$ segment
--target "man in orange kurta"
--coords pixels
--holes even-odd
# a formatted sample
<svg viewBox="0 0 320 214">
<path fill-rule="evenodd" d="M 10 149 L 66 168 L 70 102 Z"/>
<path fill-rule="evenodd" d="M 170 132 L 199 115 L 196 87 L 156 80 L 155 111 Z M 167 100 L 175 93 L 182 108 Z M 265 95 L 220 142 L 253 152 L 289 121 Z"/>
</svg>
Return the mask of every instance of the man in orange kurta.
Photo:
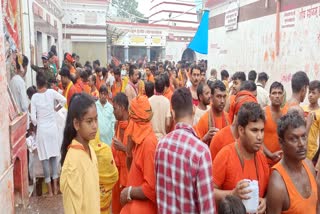
<svg viewBox="0 0 320 214">
<path fill-rule="evenodd" d="M 151 122 L 152 114 L 152 110 L 147 96 L 143 95 L 135 97 L 131 100 L 129 110 L 129 124 L 126 131 L 128 133 L 127 154 L 127 163 L 129 170 L 128 180 L 126 188 L 122 190 L 120 198 L 121 202 L 124 206 L 121 211 L 122 214 L 131 213 L 146 213 L 150 214 L 157 213 L 157 209 L 155 187 L 155 173 L 154 162 L 157 139 L 153 131 Z"/>
<path fill-rule="evenodd" d="M 61 69 L 60 74 L 61 78 L 61 82 L 64 89 L 63 94 L 64 97 L 66 97 L 67 101 L 65 108 L 68 109 L 68 107 L 70 104 L 71 99 L 74 94 L 77 93 L 76 89 L 73 84 L 71 80 L 71 75 L 68 67 L 67 66 L 63 66 Z"/>
<path fill-rule="evenodd" d="M 279 82 L 274 82 L 270 87 L 270 93 L 269 97 L 271 102 L 271 106 L 265 106 L 265 112 L 266 118 L 264 134 L 264 152 L 267 158 L 268 163 L 270 167 L 276 164 L 281 158 L 282 153 L 277 132 L 277 121 L 282 115 L 286 114 L 287 108 L 280 109 L 284 95 L 284 89 L 283 85 Z"/>
<path fill-rule="evenodd" d="M 225 110 L 228 112 L 230 111 L 230 107 L 234 101 L 235 99 L 235 97 L 240 90 L 240 89 L 242 82 L 246 81 L 246 76 L 244 72 L 236 72 L 232 77 L 232 87 L 230 89 L 230 95 L 227 103 L 226 104 Z M 228 89 L 227 87 L 227 91 L 228 93 Z M 225 82 L 224 84 L 226 85 Z"/>
<path fill-rule="evenodd" d="M 126 149 L 127 141 L 127 133 L 125 134 L 126 128 L 127 130 L 129 116 L 128 109 L 129 104 L 127 96 L 123 93 L 118 93 L 113 99 L 114 114 L 117 121 L 115 129 L 115 136 L 113 140 L 112 149 L 113 154 L 116 165 L 118 169 L 119 175 L 119 180 L 115 185 L 113 189 L 112 196 L 112 214 L 119 214 L 122 207 L 120 203 L 120 194 L 123 189 L 127 186 L 128 171 L 126 163 L 126 155 L 127 147 Z"/>
<path fill-rule="evenodd" d="M 212 161 L 212 163 L 219 152 L 224 146 L 234 143 L 236 140 L 235 134 L 236 130 L 236 126 L 232 125 L 228 125 L 218 132 L 212 139 L 210 145 L 210 150 Z"/>
<path fill-rule="evenodd" d="M 215 158 L 221 149 L 225 146 L 231 144 L 235 142 L 237 138 L 237 119 L 236 119 L 238 112 L 243 104 L 248 101 L 250 101 L 250 99 L 239 99 L 232 104 L 237 107 L 234 110 L 234 119 L 231 125 L 225 127 L 216 134 L 212 139 L 210 145 L 210 150 L 212 158 L 213 162 Z M 253 99 L 252 100 L 251 102 L 253 102 L 257 103 L 257 101 Z"/>
<path fill-rule="evenodd" d="M 149 82 L 151 82 L 155 83 L 155 80 L 153 75 L 150 69 L 150 66 L 146 66 L 145 68 L 146 78 L 147 76 L 146 80 Z"/>
<path fill-rule="evenodd" d="M 76 89 L 77 93 L 82 93 L 83 89 L 83 83 L 80 77 L 80 73 L 82 72 L 81 68 L 77 68 L 76 70 L 75 77 L 75 81 L 74 86 Z"/>
<path fill-rule="evenodd" d="M 91 93 L 91 88 L 88 83 L 88 80 L 89 76 L 87 71 L 82 71 L 80 72 L 80 76 L 83 86 L 83 92 L 84 92 L 90 95 Z"/>
<path fill-rule="evenodd" d="M 217 81 L 216 81 L 210 86 L 211 90 L 212 102 L 211 109 L 203 115 L 200 119 L 198 123 L 195 127 L 195 129 L 199 138 L 205 143 L 209 145 L 213 136 L 214 136 L 216 132 L 217 132 L 226 126 L 230 124 L 230 122 L 227 113 L 223 111 L 225 106 L 226 100 L 226 90 L 225 86 L 222 81 L 218 80 Z"/>
<path fill-rule="evenodd" d="M 213 179 L 215 190 L 215 198 L 218 204 L 226 195 L 234 195 L 242 199 L 248 199 L 248 193 L 251 191 L 247 189 L 249 184 L 245 179 L 255 180 L 258 181 L 259 187 L 259 202 L 258 213 L 264 213 L 266 209 L 266 202 L 265 197 L 269 176 L 269 167 L 265 157 L 260 148 L 263 142 L 263 134 L 265 118 L 263 111 L 258 103 L 249 102 L 243 104 L 237 116 L 239 140 L 232 144 L 227 145 L 219 152 L 214 161 L 213 166 Z"/>
<path fill-rule="evenodd" d="M 111 87 L 112 96 L 113 98 L 119 93 L 120 93 L 122 88 L 122 84 L 121 73 L 119 69 L 116 69 L 114 72 L 115 81 L 113 85 Z"/>
<path fill-rule="evenodd" d="M 163 73 L 162 75 L 161 73 L 161 77 L 164 79 L 165 83 L 165 88 L 163 93 L 163 97 L 164 95 L 171 103 L 171 98 L 173 94 L 172 88 L 170 86 L 170 82 L 169 75 L 167 73 Z"/>
<path fill-rule="evenodd" d="M 314 214 L 319 213 L 318 209 L 319 203 L 318 184 L 319 174 L 317 175 L 312 162 L 306 158 L 307 144 L 307 134 L 308 132 L 304 118 L 295 112 L 290 112 L 289 108 L 289 112 L 278 120 L 278 127 L 277 131 L 283 152 L 283 158 L 273 168 L 272 174 L 271 174 L 268 187 L 267 202 L 268 209 L 266 214 L 283 213 L 290 213 L 288 214 L 303 213 Z"/>
<path fill-rule="evenodd" d="M 165 88 L 165 90 L 163 94 L 163 96 L 164 96 L 168 99 L 169 99 L 170 102 L 171 100 L 171 98 L 173 94 L 173 92 L 170 87 L 169 88 Z"/>
<path fill-rule="evenodd" d="M 100 67 L 96 67 L 95 71 L 96 79 L 96 87 L 99 92 L 99 88 L 100 89 L 102 82 L 102 76 L 103 78 L 102 73 L 102 69 Z"/>
<path fill-rule="evenodd" d="M 231 122 L 232 122 L 234 118 L 235 112 L 239 110 L 241 105 L 246 102 L 257 102 L 256 96 L 257 94 L 257 87 L 255 83 L 251 81 L 245 81 L 241 83 L 240 90 L 236 95 L 233 103 L 231 103 L 229 111 L 229 118 Z"/>
</svg>

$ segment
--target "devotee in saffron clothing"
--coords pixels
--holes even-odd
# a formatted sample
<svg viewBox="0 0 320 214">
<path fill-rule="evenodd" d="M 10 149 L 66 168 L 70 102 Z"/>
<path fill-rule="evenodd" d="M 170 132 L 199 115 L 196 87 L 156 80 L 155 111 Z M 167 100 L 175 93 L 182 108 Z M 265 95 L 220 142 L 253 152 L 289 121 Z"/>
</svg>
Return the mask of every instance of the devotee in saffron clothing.
<svg viewBox="0 0 320 214">
<path fill-rule="evenodd" d="M 306 158 L 307 140 L 307 126 L 304 118 L 296 111 L 289 110 L 288 113 L 280 118 L 277 123 L 278 126 L 277 131 L 279 137 L 279 141 L 283 151 L 283 158 L 273 167 L 273 171 L 270 177 L 267 193 L 267 214 L 280 213 L 286 214 L 307 213 L 313 214 L 318 213 L 319 209 L 318 193 L 319 173 L 317 176 L 312 162 Z"/>
<path fill-rule="evenodd" d="M 132 155 L 132 161 L 129 165 L 130 170 L 129 171 L 127 187 L 120 193 L 128 196 L 121 211 L 121 214 L 132 213 L 157 213 L 155 186 L 155 168 L 154 162 L 157 139 L 153 131 L 151 123 L 152 112 L 148 97 L 143 95 L 135 98 L 131 101 L 129 109 L 129 124 L 126 131 L 127 132 L 130 140 L 127 145 L 129 159 Z M 141 197 L 146 199 L 139 200 Z M 130 201 L 129 196 L 132 200 Z"/>
<path fill-rule="evenodd" d="M 202 139 L 209 130 L 209 128 L 214 127 L 220 129 L 220 130 L 225 127 L 229 125 L 230 123 L 228 116 L 226 112 L 222 112 L 222 115 L 220 116 L 213 115 L 212 108 L 204 114 L 200 119 L 197 125 L 196 126 L 196 130 L 199 138 Z"/>
<path fill-rule="evenodd" d="M 235 113 L 236 112 L 238 112 L 243 103 L 250 102 L 257 102 L 257 101 L 256 97 L 252 94 L 252 92 L 245 90 L 238 92 L 237 95 L 236 95 L 233 103 L 231 103 L 229 113 L 229 120 L 232 121 L 233 121 Z"/>
<path fill-rule="evenodd" d="M 128 170 L 126 162 L 127 154 L 126 156 L 127 150 L 127 146 L 128 134 L 126 130 L 128 126 L 128 121 L 129 117 L 128 108 L 129 104 L 127 96 L 123 93 L 119 93 L 113 98 L 114 114 L 117 120 L 116 125 L 115 131 L 116 129 L 115 137 L 112 144 L 112 150 L 116 165 L 118 169 L 119 173 L 119 180 L 115 185 L 112 192 L 112 214 L 119 214 L 122 207 L 120 203 L 120 194 L 123 189 L 127 186 Z"/>
<path fill-rule="evenodd" d="M 214 161 L 213 166 L 213 182 L 223 190 L 233 190 L 236 186 L 239 181 L 243 179 L 258 180 L 259 186 L 259 196 L 264 197 L 267 188 L 269 176 L 269 167 L 265 157 L 261 151 L 257 152 L 254 159 L 248 160 L 244 160 L 244 165 L 242 168 L 236 149 L 236 145 L 239 143 L 237 142 L 226 146 L 219 152 Z"/>
<path fill-rule="evenodd" d="M 225 127 L 218 132 L 217 133 L 212 139 L 210 145 L 210 149 L 212 161 L 214 161 L 214 160 L 221 149 L 227 145 L 234 143 L 236 141 L 235 137 L 234 137 L 231 129 L 231 125 L 229 125 Z"/>
<path fill-rule="evenodd" d="M 265 109 L 266 119 L 264 133 L 264 145 L 270 152 L 274 153 L 281 150 L 281 148 L 279 142 L 279 138 L 277 132 L 277 125 L 276 121 L 273 120 L 272 115 L 271 108 L 270 106 L 266 106 Z M 267 161 L 270 166 L 276 165 L 275 164 L 279 161 L 274 161 L 269 158 L 267 158 Z M 281 109 L 283 116 L 286 112 L 286 109 L 282 110 Z"/>
</svg>

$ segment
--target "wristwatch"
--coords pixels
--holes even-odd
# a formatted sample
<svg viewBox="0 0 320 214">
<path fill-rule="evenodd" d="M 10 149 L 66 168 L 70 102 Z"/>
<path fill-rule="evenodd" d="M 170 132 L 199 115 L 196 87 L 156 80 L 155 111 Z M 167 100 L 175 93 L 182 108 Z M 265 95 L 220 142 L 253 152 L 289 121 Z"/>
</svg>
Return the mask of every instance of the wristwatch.
<svg viewBox="0 0 320 214">
<path fill-rule="evenodd" d="M 131 194 L 132 186 L 129 186 L 127 197 L 128 202 L 132 201 Z"/>
</svg>

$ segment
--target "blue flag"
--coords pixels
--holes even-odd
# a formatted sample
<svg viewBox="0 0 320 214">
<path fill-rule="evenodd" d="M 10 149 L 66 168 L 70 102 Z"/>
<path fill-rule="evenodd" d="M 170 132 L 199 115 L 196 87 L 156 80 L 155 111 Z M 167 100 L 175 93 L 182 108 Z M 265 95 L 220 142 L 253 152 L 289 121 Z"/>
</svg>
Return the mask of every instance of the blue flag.
<svg viewBox="0 0 320 214">
<path fill-rule="evenodd" d="M 188 46 L 188 48 L 189 48 L 196 52 L 203 54 L 208 54 L 208 41 L 209 15 L 209 11 L 207 10 L 205 10 L 203 14 L 202 18 L 196 33 L 192 40 Z"/>
</svg>

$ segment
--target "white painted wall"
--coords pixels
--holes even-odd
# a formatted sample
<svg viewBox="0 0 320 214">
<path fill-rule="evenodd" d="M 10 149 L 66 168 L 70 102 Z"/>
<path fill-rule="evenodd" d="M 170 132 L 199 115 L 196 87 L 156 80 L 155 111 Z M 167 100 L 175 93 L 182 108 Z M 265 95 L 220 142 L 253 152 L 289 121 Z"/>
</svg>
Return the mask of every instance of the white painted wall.
<svg viewBox="0 0 320 214">
<path fill-rule="evenodd" d="M 243 71 L 247 72 L 253 68 L 258 72 L 266 72 L 270 75 L 269 85 L 274 81 L 281 81 L 284 85 L 290 97 L 291 89 L 290 83 L 292 74 L 300 70 L 305 71 L 311 80 L 320 79 L 320 24 L 320 16 L 312 16 L 301 19 L 300 14 L 301 10 L 307 10 L 311 8 L 318 8 L 318 14 L 320 9 L 320 3 L 306 7 L 295 9 L 294 22 L 294 27 L 288 28 L 283 28 L 285 15 L 293 11 L 289 11 L 281 13 L 281 29 L 280 52 L 278 57 L 275 56 L 275 36 L 276 16 L 274 15 L 239 23 L 238 29 L 234 31 L 226 32 L 224 27 L 217 28 L 209 31 L 209 42 L 208 69 L 215 68 L 219 70 L 226 69 L 232 74 L 237 71 Z"/>
<path fill-rule="evenodd" d="M 105 26 L 106 14 L 107 8 L 105 4 L 100 4 L 76 3 L 72 3 L 64 2 L 63 4 L 64 16 L 62 20 L 64 24 L 76 24 L 97 25 L 101 25 Z M 85 17 L 88 16 L 96 16 L 96 21 L 92 23 L 87 21 L 89 20 Z"/>
<path fill-rule="evenodd" d="M 34 43 L 35 39 L 34 34 L 34 24 L 33 26 L 34 21 L 32 9 L 32 0 L 27 1 L 27 0 L 23 1 L 21 1 L 21 9 L 23 16 L 22 14 L 23 32 L 23 43 L 24 45 L 23 50 L 23 54 L 24 54 L 28 57 L 30 62 L 30 53 L 31 55 L 30 48 L 30 44 L 35 45 Z M 28 70 L 26 74 L 25 79 L 27 86 L 35 85 L 35 75 L 31 75 L 31 70 L 30 66 L 28 66 Z"/>
<path fill-rule="evenodd" d="M 72 52 L 72 43 L 71 39 L 63 39 L 62 44 L 62 49 L 63 53 L 67 52 L 71 53 L 69 52 Z M 61 57 L 60 59 L 62 59 Z"/>
<path fill-rule="evenodd" d="M 7 84 L 5 60 L 4 35 L 3 28 L 3 24 L 4 23 L 0 22 L 0 97 L 1 101 L 0 116 L 0 137 L 1 141 L 0 158 L 0 207 L 2 212 L 9 213 L 14 213 L 13 182 L 13 169 L 11 163 L 10 151 L 9 132 L 9 122 L 8 105 L 9 107 L 7 88 Z M 0 10 L 0 17 L 2 21 L 2 10 Z M 2 8 L 1 3 L 0 1 L 0 7 Z"/>
<path fill-rule="evenodd" d="M 182 55 L 184 50 L 186 49 L 189 43 L 190 42 L 174 42 L 168 41 L 166 47 L 166 60 L 171 60 L 176 62 L 181 60 Z"/>
<path fill-rule="evenodd" d="M 42 53 L 47 52 L 48 52 L 48 48 L 51 48 L 49 47 L 48 46 L 47 37 L 48 35 L 42 32 Z M 38 62 L 38 63 L 42 61 L 41 60 L 39 61 Z M 40 57 L 41 59 L 41 56 Z"/>
</svg>

